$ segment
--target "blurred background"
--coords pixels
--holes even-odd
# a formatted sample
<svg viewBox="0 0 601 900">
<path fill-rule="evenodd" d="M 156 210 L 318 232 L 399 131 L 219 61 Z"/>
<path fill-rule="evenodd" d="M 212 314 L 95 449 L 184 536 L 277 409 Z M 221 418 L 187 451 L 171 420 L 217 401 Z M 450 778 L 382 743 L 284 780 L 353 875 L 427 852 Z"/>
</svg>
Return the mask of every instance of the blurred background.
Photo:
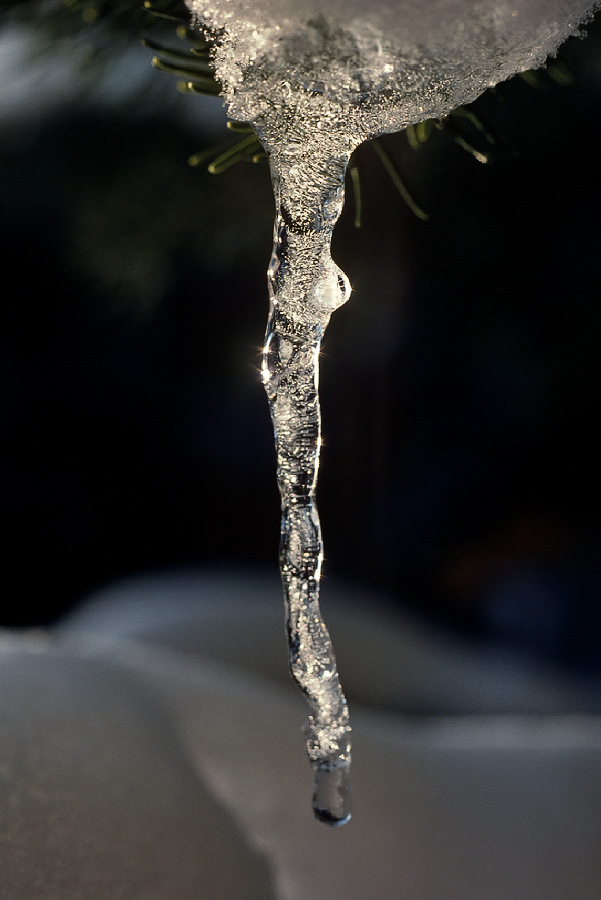
<svg viewBox="0 0 601 900">
<path fill-rule="evenodd" d="M 2 281 L 0 344 L 0 499 L 4 524 L 0 625 L 19 626 L 52 622 L 92 590 L 127 574 L 185 565 L 277 566 L 279 512 L 271 425 L 258 371 L 267 311 L 266 270 L 271 248 L 273 205 L 267 164 L 239 163 L 217 176 L 187 159 L 231 141 L 220 99 L 180 94 L 172 77 L 151 67 L 152 50 L 140 44 L 142 33 L 157 26 L 136 4 L 96 4 L 6 1 L 0 8 L 0 253 Z M 601 502 L 599 415 L 601 392 L 599 249 L 601 242 L 601 31 L 597 20 L 585 40 L 571 40 L 561 53 L 571 83 L 516 78 L 474 105 L 486 128 L 471 123 L 474 141 L 491 149 L 494 160 L 484 166 L 461 146 L 466 134 L 436 129 L 417 150 L 400 134 L 380 143 L 429 217 L 426 222 L 410 211 L 373 148 L 366 144 L 354 155 L 361 183 L 361 223 L 356 228 L 356 193 L 349 183 L 347 206 L 335 234 L 334 257 L 351 278 L 353 297 L 333 318 L 323 345 L 321 384 L 325 435 L 318 497 L 326 547 L 325 588 L 328 576 L 380 589 L 391 602 L 449 630 L 515 646 L 566 667 L 601 676 Z"/>
</svg>

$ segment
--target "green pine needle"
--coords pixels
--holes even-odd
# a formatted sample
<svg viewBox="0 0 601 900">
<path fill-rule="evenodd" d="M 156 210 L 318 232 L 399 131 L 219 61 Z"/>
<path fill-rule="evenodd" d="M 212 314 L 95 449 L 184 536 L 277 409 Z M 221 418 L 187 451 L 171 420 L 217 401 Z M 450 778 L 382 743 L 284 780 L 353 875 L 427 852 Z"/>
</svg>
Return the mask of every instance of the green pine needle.
<svg viewBox="0 0 601 900">
<path fill-rule="evenodd" d="M 375 139 L 370 142 L 370 145 L 374 150 L 391 179 L 394 185 L 406 204 L 416 217 L 423 221 L 427 221 L 430 217 L 428 213 L 424 211 L 414 198 L 400 176 L 392 161 L 382 146 L 379 140 Z"/>
</svg>

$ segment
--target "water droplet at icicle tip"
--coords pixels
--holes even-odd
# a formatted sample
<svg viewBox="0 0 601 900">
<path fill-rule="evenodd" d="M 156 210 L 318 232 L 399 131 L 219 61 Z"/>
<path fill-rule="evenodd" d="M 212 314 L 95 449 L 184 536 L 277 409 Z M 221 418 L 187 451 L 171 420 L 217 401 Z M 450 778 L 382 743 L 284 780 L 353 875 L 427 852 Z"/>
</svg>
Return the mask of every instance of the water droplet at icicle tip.
<svg viewBox="0 0 601 900">
<path fill-rule="evenodd" d="M 350 820 L 352 812 L 349 779 L 349 765 L 340 765 L 333 767 L 323 764 L 315 767 L 315 776 L 313 800 L 313 809 L 315 817 L 320 821 L 331 826 L 336 827 L 346 824 Z"/>
</svg>

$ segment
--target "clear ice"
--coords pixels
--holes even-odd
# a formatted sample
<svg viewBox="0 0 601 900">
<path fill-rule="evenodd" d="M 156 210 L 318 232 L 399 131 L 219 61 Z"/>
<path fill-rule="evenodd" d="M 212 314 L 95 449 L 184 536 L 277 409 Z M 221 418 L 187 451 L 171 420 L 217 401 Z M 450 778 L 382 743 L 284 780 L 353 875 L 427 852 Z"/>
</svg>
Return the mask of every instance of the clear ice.
<svg viewBox="0 0 601 900">
<path fill-rule="evenodd" d="M 323 548 L 315 497 L 321 430 L 318 390 L 318 358 L 323 334 L 331 315 L 350 295 L 349 281 L 330 256 L 332 233 L 343 206 L 345 172 L 351 153 L 363 141 L 429 118 L 440 118 L 516 72 L 538 67 L 599 5 L 578 0 L 383 0 L 186 0 L 196 26 L 208 30 L 214 45 L 213 62 L 231 118 L 252 123 L 265 149 L 270 166 L 276 209 L 273 251 L 268 271 L 270 310 L 263 357 L 263 381 L 269 401 L 277 448 L 277 474 L 282 506 L 280 565 L 286 602 L 290 671 L 308 700 L 307 749 L 315 774 L 313 806 L 316 817 L 333 826 L 349 820 L 350 723 L 330 638 L 319 608 L 319 593 Z"/>
<path fill-rule="evenodd" d="M 331 236 L 344 202 L 344 175 L 350 152 L 334 152 L 325 138 L 319 152 L 306 161 L 301 151 L 310 135 L 298 133 L 298 142 L 270 156 L 276 207 L 274 247 L 268 273 L 270 311 L 263 355 L 263 382 L 268 397 L 276 440 L 278 483 L 282 505 L 280 568 L 285 590 L 290 671 L 309 701 L 311 712 L 307 726 L 307 749 L 317 774 L 313 809 L 320 820 L 339 825 L 350 818 L 348 775 L 350 761 L 349 720 L 347 704 L 341 688 L 330 637 L 319 610 L 319 590 L 323 553 L 321 530 L 315 500 L 321 433 L 318 387 L 318 359 L 322 337 L 332 312 L 350 297 L 349 280 L 330 258 Z"/>
</svg>

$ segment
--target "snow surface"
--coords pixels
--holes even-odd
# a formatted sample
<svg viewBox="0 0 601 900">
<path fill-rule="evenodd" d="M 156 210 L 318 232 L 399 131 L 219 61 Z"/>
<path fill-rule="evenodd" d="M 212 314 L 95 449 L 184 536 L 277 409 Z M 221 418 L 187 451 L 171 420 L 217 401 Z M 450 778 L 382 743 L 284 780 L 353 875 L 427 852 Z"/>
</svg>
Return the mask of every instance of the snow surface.
<svg viewBox="0 0 601 900">
<path fill-rule="evenodd" d="M 388 900 L 567 900 L 598 900 L 601 871 L 598 848 L 601 837 L 601 718 L 597 715 L 598 685 L 589 684 L 590 693 L 557 671 L 428 632 L 405 616 L 393 616 L 377 597 L 330 583 L 328 613 L 354 712 L 354 818 L 344 829 L 330 830 L 313 819 L 309 799 L 312 776 L 298 737 L 304 702 L 285 674 L 280 579 L 248 570 L 200 571 L 157 574 L 112 585 L 50 633 L 0 633 L 0 897 L 17 900 L 362 900 L 372 897 Z M 439 715 L 400 716 L 402 707 L 437 711 Z"/>
<path fill-rule="evenodd" d="M 600 6 L 590 0 L 417 0 L 378 3 L 340 0 L 260 0 L 186 0 L 198 23 L 219 34 L 214 64 L 232 115 L 252 119 L 266 110 L 240 101 L 243 95 L 263 93 L 272 110 L 283 101 L 287 89 L 318 87 L 332 101 L 353 109 L 359 103 L 368 108 L 378 98 L 386 100 L 386 111 L 377 116 L 364 112 L 363 138 L 384 131 L 397 130 L 421 119 L 442 116 L 519 71 L 540 67 Z"/>
</svg>

